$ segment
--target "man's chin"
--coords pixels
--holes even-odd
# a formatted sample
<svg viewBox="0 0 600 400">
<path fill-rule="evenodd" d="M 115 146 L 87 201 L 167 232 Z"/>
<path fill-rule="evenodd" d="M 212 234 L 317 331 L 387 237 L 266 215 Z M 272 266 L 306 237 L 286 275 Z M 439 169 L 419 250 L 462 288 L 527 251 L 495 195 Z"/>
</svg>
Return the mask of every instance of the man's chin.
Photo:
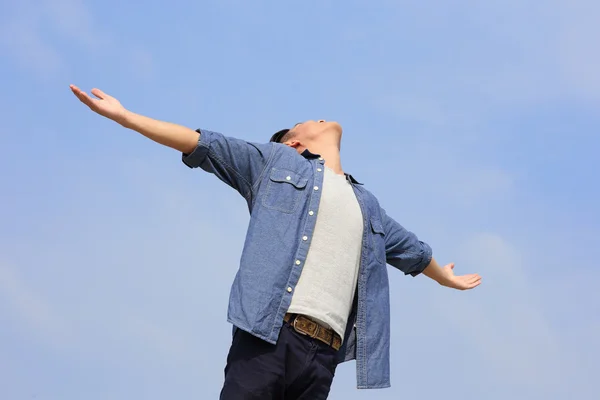
<svg viewBox="0 0 600 400">
<path fill-rule="evenodd" d="M 328 124 L 330 129 L 336 132 L 340 135 L 342 134 L 342 128 L 340 124 L 334 121 L 331 121 L 326 124 Z"/>
</svg>

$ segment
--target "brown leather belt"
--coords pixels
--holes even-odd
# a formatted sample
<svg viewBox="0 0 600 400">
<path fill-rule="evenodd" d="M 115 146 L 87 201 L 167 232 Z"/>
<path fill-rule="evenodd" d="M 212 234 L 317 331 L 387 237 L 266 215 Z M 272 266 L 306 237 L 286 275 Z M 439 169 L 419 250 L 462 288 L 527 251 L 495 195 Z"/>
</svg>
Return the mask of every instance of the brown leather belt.
<svg viewBox="0 0 600 400">
<path fill-rule="evenodd" d="M 331 346 L 337 351 L 341 346 L 341 338 L 336 332 L 331 329 L 327 328 L 308 318 L 302 315 L 288 313 L 284 317 L 284 321 L 287 322 L 299 333 L 321 341 Z"/>
</svg>

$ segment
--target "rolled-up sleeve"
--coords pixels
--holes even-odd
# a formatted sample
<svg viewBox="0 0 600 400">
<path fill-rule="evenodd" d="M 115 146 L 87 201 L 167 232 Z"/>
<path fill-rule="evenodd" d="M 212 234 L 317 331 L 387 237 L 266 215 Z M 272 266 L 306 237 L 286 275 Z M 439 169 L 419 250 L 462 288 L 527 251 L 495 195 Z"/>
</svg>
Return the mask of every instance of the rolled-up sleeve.
<svg viewBox="0 0 600 400">
<path fill-rule="evenodd" d="M 386 257 L 387 263 L 402 271 L 407 275 L 416 276 L 420 274 L 430 264 L 432 257 L 432 249 L 427 243 L 420 241 L 415 234 L 407 230 L 392 218 L 386 215 L 385 210 L 381 209 L 385 233 Z"/>
<path fill-rule="evenodd" d="M 234 138 L 225 136 L 217 132 L 198 129 L 199 134 L 199 140 L 195 149 L 190 154 L 182 154 L 182 162 L 190 168 L 200 168 L 215 175 L 221 180 L 236 190 L 247 199 L 251 199 L 255 186 L 262 176 L 272 156 L 274 147 L 272 143 L 264 144 L 257 144 Z"/>
</svg>

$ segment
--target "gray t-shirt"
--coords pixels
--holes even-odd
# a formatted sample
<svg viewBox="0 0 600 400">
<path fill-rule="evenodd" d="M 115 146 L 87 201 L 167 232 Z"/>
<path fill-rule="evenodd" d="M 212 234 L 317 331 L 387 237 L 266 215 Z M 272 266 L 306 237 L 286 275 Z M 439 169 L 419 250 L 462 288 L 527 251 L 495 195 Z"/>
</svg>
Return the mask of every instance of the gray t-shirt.
<svg viewBox="0 0 600 400">
<path fill-rule="evenodd" d="M 344 175 L 339 175 L 329 168 L 325 167 L 321 201 L 316 217 L 316 224 L 307 257 L 288 312 L 304 315 L 333 329 L 343 338 L 353 300 L 356 287 L 360 263 L 363 229 L 362 212 L 351 185 Z"/>
</svg>

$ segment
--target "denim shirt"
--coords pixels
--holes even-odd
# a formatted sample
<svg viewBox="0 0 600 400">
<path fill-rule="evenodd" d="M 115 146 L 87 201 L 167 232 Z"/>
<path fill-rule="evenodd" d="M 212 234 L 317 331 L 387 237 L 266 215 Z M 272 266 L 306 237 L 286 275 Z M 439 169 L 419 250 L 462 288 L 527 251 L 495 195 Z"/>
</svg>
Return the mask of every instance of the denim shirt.
<svg viewBox="0 0 600 400">
<path fill-rule="evenodd" d="M 319 208 L 324 175 L 324 158 L 306 151 L 301 155 L 294 149 L 279 143 L 256 144 L 229 137 L 207 130 L 198 130 L 200 138 L 197 146 L 191 154 L 183 154 L 182 160 L 190 168 L 198 167 L 211 173 L 241 194 L 246 201 L 250 214 L 250 220 L 239 267 L 231 288 L 227 319 L 237 329 L 241 329 L 275 345 L 308 253 Z M 346 175 L 352 185 L 362 212 L 364 228 L 357 290 L 342 346 L 339 351 L 339 363 L 356 359 L 358 389 L 390 387 L 390 308 L 388 279 L 386 263 L 407 274 L 416 276 L 426 268 L 432 257 L 431 248 L 386 214 L 375 197 L 351 176 Z"/>
</svg>

